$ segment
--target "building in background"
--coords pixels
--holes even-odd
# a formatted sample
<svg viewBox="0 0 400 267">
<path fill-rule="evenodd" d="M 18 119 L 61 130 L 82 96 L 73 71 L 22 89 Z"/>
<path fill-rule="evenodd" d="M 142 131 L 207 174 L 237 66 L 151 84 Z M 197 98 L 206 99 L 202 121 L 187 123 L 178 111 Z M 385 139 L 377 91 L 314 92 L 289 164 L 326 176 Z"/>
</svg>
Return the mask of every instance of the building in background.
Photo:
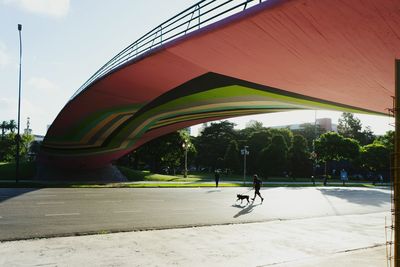
<svg viewBox="0 0 400 267">
<path fill-rule="evenodd" d="M 319 124 L 321 128 L 327 131 L 332 131 L 337 132 L 337 125 L 332 123 L 332 122 L 331 118 L 319 118 L 321 119 L 316 119 L 316 123 L 318 126 Z"/>
<path fill-rule="evenodd" d="M 33 137 L 34 137 L 34 141 L 41 142 L 43 141 L 44 137 L 44 135 L 38 135 L 34 134 Z"/>
<path fill-rule="evenodd" d="M 320 126 L 320 127 L 326 131 L 332 131 L 337 132 L 337 125 L 332 123 L 332 119 L 330 118 L 318 118 L 320 119 L 316 119 L 315 123 Z M 287 128 L 291 130 L 299 130 L 303 127 L 301 125 L 305 124 L 303 123 L 299 124 L 293 124 L 287 125 L 271 126 L 270 128 L 280 129 L 285 128 Z"/>
</svg>

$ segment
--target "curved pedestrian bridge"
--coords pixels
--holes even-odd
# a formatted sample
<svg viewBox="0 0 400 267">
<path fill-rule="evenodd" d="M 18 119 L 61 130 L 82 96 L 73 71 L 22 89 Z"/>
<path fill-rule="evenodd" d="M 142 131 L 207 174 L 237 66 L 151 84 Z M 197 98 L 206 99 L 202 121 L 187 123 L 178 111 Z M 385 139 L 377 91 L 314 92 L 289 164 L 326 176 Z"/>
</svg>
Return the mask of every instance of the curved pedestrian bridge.
<svg viewBox="0 0 400 267">
<path fill-rule="evenodd" d="M 75 166 L 79 168 L 98 167 L 109 163 L 154 138 L 182 128 L 208 121 L 245 115 L 305 109 L 325 109 L 386 115 L 391 107 L 394 93 L 394 59 L 400 57 L 400 0 L 349 0 L 343 1 L 321 0 L 291 0 L 245 1 L 205 0 L 187 9 L 154 29 L 119 53 L 94 74 L 77 92 L 60 112 L 46 135 L 40 157 L 42 162 L 58 166 Z"/>
</svg>

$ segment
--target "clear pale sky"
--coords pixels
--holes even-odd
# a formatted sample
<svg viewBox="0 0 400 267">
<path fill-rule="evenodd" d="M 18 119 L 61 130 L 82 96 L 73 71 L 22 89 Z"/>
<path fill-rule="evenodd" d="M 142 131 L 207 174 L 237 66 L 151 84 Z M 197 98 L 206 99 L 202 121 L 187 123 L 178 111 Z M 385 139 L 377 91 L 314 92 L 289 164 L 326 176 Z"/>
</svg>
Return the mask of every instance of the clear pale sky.
<svg viewBox="0 0 400 267">
<path fill-rule="evenodd" d="M 75 91 L 99 68 L 118 52 L 150 30 L 179 12 L 197 2 L 192 0 L 159 0 L 155 1 L 139 0 L 116 0 L 112 1 L 82 0 L 0 0 L 0 121 L 17 118 L 19 49 L 17 23 L 23 24 L 22 35 L 23 49 L 22 78 L 21 130 L 26 127 L 26 118 L 30 116 L 31 126 L 34 134 L 45 134 L 48 125 L 54 120 L 58 113 Z M 242 129 L 249 120 L 260 120 L 266 126 L 286 125 L 314 121 L 314 110 L 242 117 L 232 120 Z M 394 130 L 389 124 L 394 121 L 390 118 L 377 116 L 358 115 L 364 126 L 370 126 L 376 134 L 382 134 L 388 130 Z M 336 124 L 341 112 L 317 111 L 317 118 L 328 117 Z M 197 132 L 198 127 L 194 127 L 193 132 Z"/>
</svg>

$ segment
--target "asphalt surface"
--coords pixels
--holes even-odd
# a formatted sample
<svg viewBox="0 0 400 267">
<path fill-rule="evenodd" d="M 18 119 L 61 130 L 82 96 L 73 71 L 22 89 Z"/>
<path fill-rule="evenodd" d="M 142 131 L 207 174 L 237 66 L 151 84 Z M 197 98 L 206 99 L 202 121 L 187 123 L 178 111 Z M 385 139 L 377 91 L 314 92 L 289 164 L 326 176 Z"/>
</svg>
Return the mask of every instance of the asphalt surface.
<svg viewBox="0 0 400 267">
<path fill-rule="evenodd" d="M 390 211 L 390 190 L 384 189 L 319 187 L 313 188 L 262 188 L 261 193 L 264 197 L 264 204 L 257 199 L 251 204 L 236 202 L 236 193 L 247 193 L 252 197 L 254 191 L 247 192 L 246 188 L 223 188 L 219 189 L 205 188 L 165 188 L 161 189 L 151 188 L 130 189 L 126 188 L 76 189 L 69 188 L 29 189 L 0 189 L 0 241 L 15 240 L 40 237 L 47 237 L 82 234 L 154 229 L 163 229 L 207 225 L 232 224 L 252 222 L 262 222 L 308 218 L 319 218 L 333 216 L 371 214 Z"/>
</svg>

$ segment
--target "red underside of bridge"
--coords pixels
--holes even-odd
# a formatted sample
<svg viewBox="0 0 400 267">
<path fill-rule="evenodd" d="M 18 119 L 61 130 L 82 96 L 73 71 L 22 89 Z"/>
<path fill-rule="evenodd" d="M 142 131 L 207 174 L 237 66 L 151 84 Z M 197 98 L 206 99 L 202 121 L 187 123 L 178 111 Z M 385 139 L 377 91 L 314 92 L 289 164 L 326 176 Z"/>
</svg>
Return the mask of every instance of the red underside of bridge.
<svg viewBox="0 0 400 267">
<path fill-rule="evenodd" d="M 76 120 L 98 110 L 136 103 L 148 102 L 175 87 L 208 72 L 212 72 L 240 79 L 254 83 L 278 88 L 286 91 L 386 114 L 388 108 L 392 108 L 392 97 L 394 93 L 394 59 L 400 57 L 400 0 L 293 0 L 291 1 L 269 1 L 174 41 L 141 59 L 118 70 L 96 82 L 68 104 L 60 114 L 49 131 L 49 135 L 57 136 L 73 125 Z M 120 151 L 106 159 L 115 158 L 127 152 Z M 180 128 L 194 124 L 192 121 L 179 124 Z M 143 141 L 153 137 L 144 135 Z"/>
</svg>

